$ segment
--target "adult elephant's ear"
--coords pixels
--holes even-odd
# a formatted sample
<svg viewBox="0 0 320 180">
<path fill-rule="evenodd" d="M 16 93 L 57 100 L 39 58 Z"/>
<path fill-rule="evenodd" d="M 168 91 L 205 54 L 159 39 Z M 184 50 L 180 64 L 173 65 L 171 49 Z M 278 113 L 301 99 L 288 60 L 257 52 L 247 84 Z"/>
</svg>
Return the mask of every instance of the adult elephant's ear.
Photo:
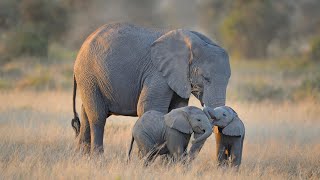
<svg viewBox="0 0 320 180">
<path fill-rule="evenodd" d="M 198 32 L 194 31 L 189 31 L 196 35 L 202 40 L 208 44 L 215 46 L 219 46 L 211 40 L 209 38 L 202 34 Z"/>
<path fill-rule="evenodd" d="M 162 36 L 153 43 L 151 47 L 151 59 L 153 63 L 158 69 L 165 78 L 167 82 L 171 89 L 175 91 L 180 97 L 185 98 L 189 98 L 191 91 L 191 86 L 189 78 L 189 66 L 191 62 L 193 57 L 191 49 L 192 43 L 192 38 L 191 40 L 193 34 L 187 31 L 179 29 L 180 30 L 174 30 L 167 33 Z"/>
<path fill-rule="evenodd" d="M 235 119 L 222 130 L 222 134 L 230 136 L 243 136 L 245 131 L 245 129 L 244 125 L 241 120 L 237 117 L 235 117 Z"/>
<path fill-rule="evenodd" d="M 169 113 L 165 115 L 164 114 L 164 118 L 165 124 L 171 128 L 175 129 L 183 133 L 188 134 L 192 134 L 193 132 L 192 128 L 188 120 L 187 113 L 183 111 L 180 109 L 174 109 Z"/>
</svg>

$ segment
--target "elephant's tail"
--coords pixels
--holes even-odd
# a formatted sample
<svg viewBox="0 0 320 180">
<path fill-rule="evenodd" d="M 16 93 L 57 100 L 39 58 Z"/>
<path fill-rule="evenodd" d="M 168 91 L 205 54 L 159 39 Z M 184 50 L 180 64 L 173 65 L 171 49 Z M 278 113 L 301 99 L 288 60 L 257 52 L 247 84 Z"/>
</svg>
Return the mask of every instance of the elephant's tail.
<svg viewBox="0 0 320 180">
<path fill-rule="evenodd" d="M 76 111 L 76 99 L 77 83 L 74 75 L 73 77 L 74 82 L 73 87 L 73 109 L 74 117 L 71 122 L 72 128 L 73 128 L 75 132 L 75 136 L 76 138 L 79 134 L 80 132 L 80 121 L 78 115 Z"/>
<path fill-rule="evenodd" d="M 132 136 L 130 145 L 129 149 L 128 154 L 127 162 L 131 161 L 130 160 L 131 153 L 134 141 L 134 137 Z"/>
</svg>

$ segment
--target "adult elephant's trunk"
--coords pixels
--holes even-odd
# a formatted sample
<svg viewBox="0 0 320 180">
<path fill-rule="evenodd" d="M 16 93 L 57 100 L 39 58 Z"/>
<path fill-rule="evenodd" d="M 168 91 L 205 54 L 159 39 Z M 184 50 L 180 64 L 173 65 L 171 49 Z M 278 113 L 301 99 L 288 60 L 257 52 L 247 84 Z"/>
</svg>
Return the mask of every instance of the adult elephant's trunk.
<svg viewBox="0 0 320 180">
<path fill-rule="evenodd" d="M 192 143 L 198 143 L 208 138 L 212 133 L 212 127 L 210 123 L 208 123 L 205 128 L 205 132 L 199 137 L 195 139 Z"/>
<path fill-rule="evenodd" d="M 204 88 L 203 96 L 202 99 L 202 103 L 206 106 L 213 108 L 220 106 L 224 106 L 225 105 L 226 97 L 226 93 L 227 83 L 228 82 L 222 83 L 221 82 L 217 84 L 216 83 L 214 87 L 209 86 Z"/>
</svg>

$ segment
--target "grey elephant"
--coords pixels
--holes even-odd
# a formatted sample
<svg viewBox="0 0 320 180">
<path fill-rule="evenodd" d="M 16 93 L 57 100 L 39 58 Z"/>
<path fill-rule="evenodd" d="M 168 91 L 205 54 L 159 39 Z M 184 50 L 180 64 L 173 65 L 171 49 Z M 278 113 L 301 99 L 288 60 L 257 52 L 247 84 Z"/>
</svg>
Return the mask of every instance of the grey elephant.
<svg viewBox="0 0 320 180">
<path fill-rule="evenodd" d="M 199 152 L 206 139 L 212 134 L 212 127 L 207 117 L 201 109 L 191 106 L 179 108 L 173 110 L 167 114 L 152 110 L 147 112 L 140 117 L 135 124 L 132 131 L 132 138 L 128 154 L 128 159 L 130 159 L 133 144 L 135 139 L 138 147 L 140 156 L 146 157 L 146 163 L 152 161 L 156 156 L 165 154 L 171 157 L 175 160 L 185 159 L 187 153 L 186 150 L 192 133 L 194 133 L 194 139 L 192 142 L 192 146 L 189 152 L 189 156 L 193 159 L 195 157 L 195 153 Z"/>
<path fill-rule="evenodd" d="M 243 146 L 243 143 L 245 135 L 245 127 L 243 123 L 238 116 L 238 114 L 230 107 L 226 106 L 222 106 L 213 109 L 206 107 L 203 109 L 207 116 L 212 119 L 212 124 L 217 127 L 215 132 L 216 136 L 216 154 L 219 165 L 223 165 L 227 163 L 230 157 L 231 160 L 229 165 L 239 167 L 241 163 Z"/>
<path fill-rule="evenodd" d="M 73 106 L 74 118 L 71 123 L 76 133 L 79 137 L 79 147 L 86 152 L 103 152 L 103 139 L 106 120 L 110 115 L 140 116 L 146 112 L 152 110 L 167 113 L 176 108 L 187 106 L 191 92 L 204 104 L 213 108 L 225 104 L 226 90 L 230 74 L 230 66 L 227 52 L 222 48 L 200 33 L 181 29 L 169 30 L 150 29 L 124 23 L 115 23 L 102 26 L 89 36 L 83 44 L 77 56 L 74 66 L 74 77 Z M 76 91 L 78 87 L 82 101 L 81 118 L 81 126 L 75 107 Z"/>
</svg>

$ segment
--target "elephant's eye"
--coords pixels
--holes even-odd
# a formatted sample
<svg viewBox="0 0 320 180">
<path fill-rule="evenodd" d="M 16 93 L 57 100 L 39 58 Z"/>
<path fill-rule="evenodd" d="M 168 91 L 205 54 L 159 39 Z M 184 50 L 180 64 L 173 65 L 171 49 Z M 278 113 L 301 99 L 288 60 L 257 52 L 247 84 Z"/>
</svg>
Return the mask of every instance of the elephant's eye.
<svg viewBox="0 0 320 180">
<path fill-rule="evenodd" d="M 223 112 L 223 116 L 226 117 L 226 114 L 224 113 Z"/>
<path fill-rule="evenodd" d="M 202 120 L 198 119 L 196 120 L 200 122 Z"/>
<path fill-rule="evenodd" d="M 205 81 L 209 83 L 210 83 L 210 78 L 206 77 L 202 75 Z"/>
</svg>

